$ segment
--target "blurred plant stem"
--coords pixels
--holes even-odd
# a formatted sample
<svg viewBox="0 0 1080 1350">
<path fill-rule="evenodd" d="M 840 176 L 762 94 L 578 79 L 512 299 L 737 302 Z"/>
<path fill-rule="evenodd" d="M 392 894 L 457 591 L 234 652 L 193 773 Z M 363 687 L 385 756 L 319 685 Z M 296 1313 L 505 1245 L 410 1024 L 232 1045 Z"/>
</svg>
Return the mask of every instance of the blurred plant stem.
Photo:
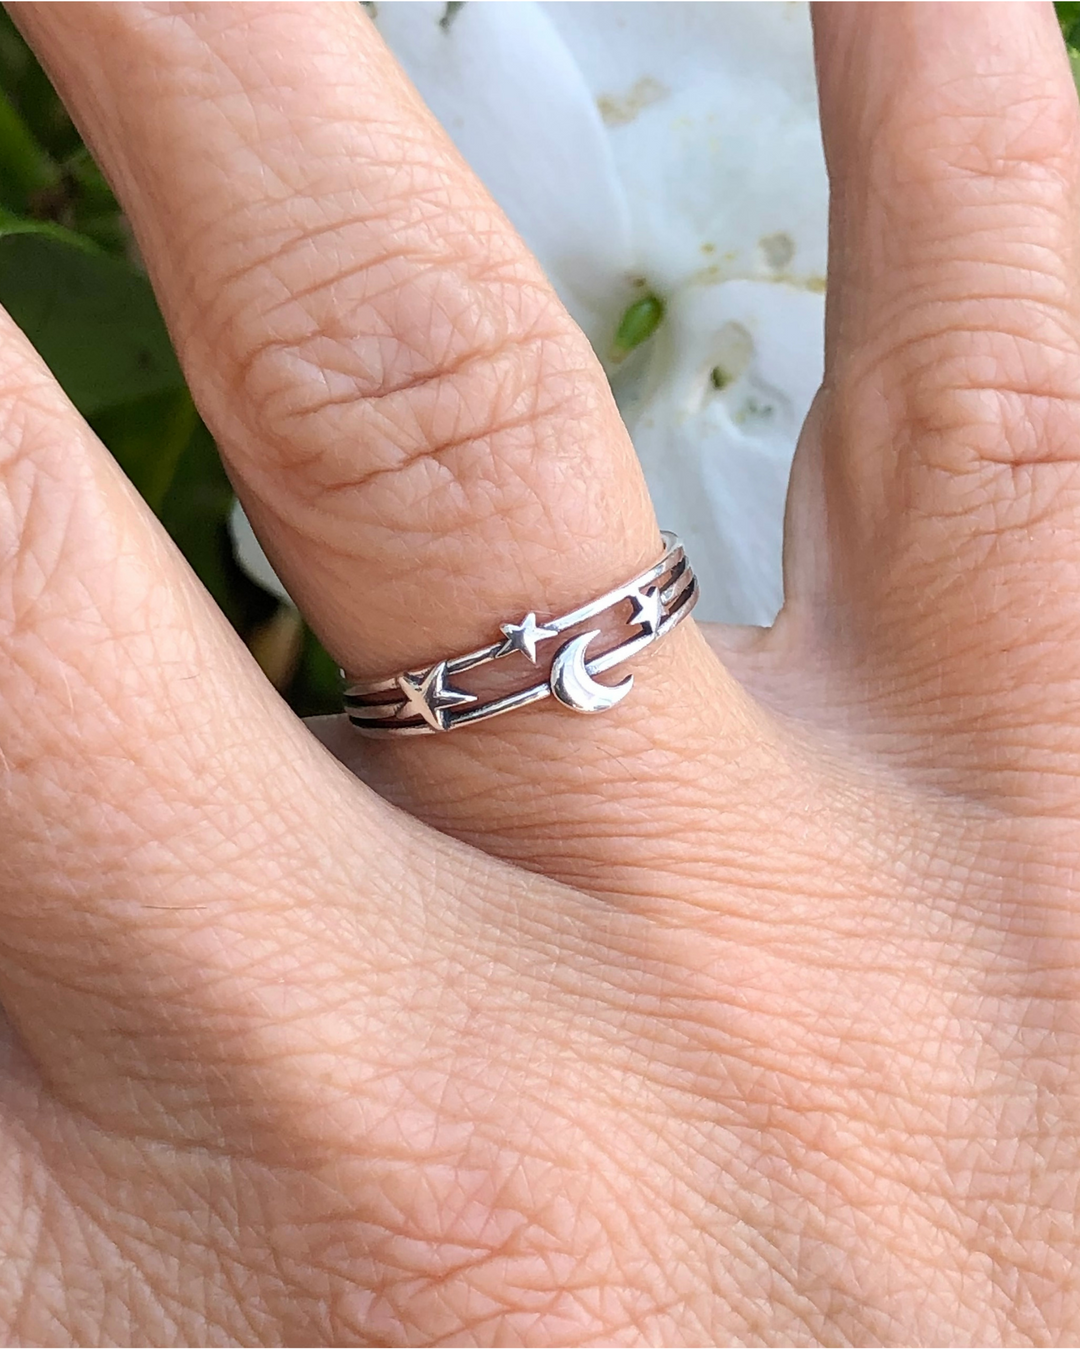
<svg viewBox="0 0 1080 1350">
<path fill-rule="evenodd" d="M 59 168 L 33 135 L 5 92 L 0 87 L 0 202 L 11 211 L 18 213 L 29 211 L 36 196 L 56 186 L 60 179 Z"/>
</svg>

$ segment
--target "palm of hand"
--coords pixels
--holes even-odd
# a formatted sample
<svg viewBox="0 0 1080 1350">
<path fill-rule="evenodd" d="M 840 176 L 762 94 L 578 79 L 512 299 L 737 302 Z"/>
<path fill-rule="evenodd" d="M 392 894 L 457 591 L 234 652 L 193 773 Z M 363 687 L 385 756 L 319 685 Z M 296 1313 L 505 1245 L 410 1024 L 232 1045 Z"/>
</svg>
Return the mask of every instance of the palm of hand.
<svg viewBox="0 0 1080 1350">
<path fill-rule="evenodd" d="M 973 21 L 919 6 L 820 16 L 822 98 L 835 199 L 829 376 L 801 445 L 789 532 L 789 607 L 770 634 L 714 634 L 723 665 L 689 624 L 645 662 L 633 696 L 599 723 L 548 709 L 422 746 L 357 746 L 334 721 L 318 729 L 360 783 L 281 709 L 17 335 L 7 331 L 0 580 L 5 798 L 0 989 L 10 1020 L 2 1109 L 4 1318 L 11 1339 L 87 1343 L 554 1343 L 1058 1341 L 1075 1335 L 1078 1166 L 1075 625 L 1076 561 L 1075 102 L 1049 10 L 990 6 Z M 615 414 L 585 348 L 475 185 L 468 183 L 353 10 L 221 5 L 173 13 L 130 5 L 20 10 L 124 193 L 192 379 L 254 516 L 298 597 L 348 667 L 388 670 L 489 634 L 494 617 L 578 602 L 577 559 L 618 581 L 655 553 L 655 525 Z"/>
</svg>

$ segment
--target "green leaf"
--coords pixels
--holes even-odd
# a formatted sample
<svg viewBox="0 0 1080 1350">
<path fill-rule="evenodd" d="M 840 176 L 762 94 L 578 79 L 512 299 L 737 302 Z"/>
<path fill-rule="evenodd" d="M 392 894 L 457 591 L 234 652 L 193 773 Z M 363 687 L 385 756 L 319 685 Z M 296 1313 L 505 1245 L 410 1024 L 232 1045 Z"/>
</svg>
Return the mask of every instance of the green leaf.
<svg viewBox="0 0 1080 1350">
<path fill-rule="evenodd" d="M 60 177 L 58 166 L 38 142 L 4 91 L 0 87 L 0 201 L 9 208 L 15 210 L 26 210 L 35 196 L 55 186 Z"/>
<path fill-rule="evenodd" d="M 1063 35 L 1067 44 L 1075 47 L 1080 36 L 1080 0 L 1059 0 L 1054 6 Z"/>
<path fill-rule="evenodd" d="M 81 142 L 66 110 L 36 58 L 6 12 L 0 8 L 0 83 L 37 142 L 56 160 L 60 161 L 77 149 Z"/>
<path fill-rule="evenodd" d="M 133 403 L 105 410 L 90 420 L 94 429 L 111 451 L 134 485 L 156 514 L 160 514 L 182 457 L 198 425 L 198 414 L 186 389 L 151 396 Z"/>
<path fill-rule="evenodd" d="M 0 207 L 0 239 L 10 236 L 27 235 L 50 239 L 59 244 L 94 254 L 102 252 L 95 244 L 78 232 L 52 221 L 29 218 Z"/>
<path fill-rule="evenodd" d="M 0 301 L 33 343 L 75 405 L 87 416 L 154 394 L 184 389 L 183 378 L 148 280 L 127 263 L 103 254 L 89 241 L 52 223 L 19 221 L 6 214 L 0 218 Z"/>
</svg>

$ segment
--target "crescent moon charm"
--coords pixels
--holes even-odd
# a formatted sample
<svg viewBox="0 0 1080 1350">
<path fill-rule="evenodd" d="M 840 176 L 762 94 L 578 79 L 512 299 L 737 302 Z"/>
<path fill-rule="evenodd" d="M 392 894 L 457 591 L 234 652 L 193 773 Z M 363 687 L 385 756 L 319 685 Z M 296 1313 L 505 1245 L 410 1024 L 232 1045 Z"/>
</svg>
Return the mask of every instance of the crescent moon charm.
<svg viewBox="0 0 1080 1350">
<path fill-rule="evenodd" d="M 519 622 L 498 623 L 500 635 L 477 649 L 376 678 L 352 679 L 345 674 L 344 700 L 349 720 L 360 734 L 383 738 L 436 734 L 468 729 L 488 719 L 552 699 L 575 712 L 597 714 L 619 705 L 634 686 L 634 675 L 624 675 L 619 683 L 600 683 L 601 679 L 616 678 L 614 670 L 663 638 L 690 614 L 698 598 L 698 583 L 683 546 L 675 535 L 662 531 L 662 554 L 634 577 L 560 615 L 537 619 L 536 611 L 528 611 Z M 469 676 L 496 661 L 506 680 L 490 681 Z M 582 564 L 582 585 L 595 574 L 594 566 Z"/>
<path fill-rule="evenodd" d="M 634 678 L 632 673 L 614 686 L 601 685 L 594 681 L 586 668 L 585 651 L 589 643 L 600 634 L 600 629 L 578 635 L 569 641 L 557 652 L 551 667 L 549 682 L 552 694 L 569 709 L 585 713 L 596 713 L 606 711 L 618 703 L 630 692 Z"/>
</svg>

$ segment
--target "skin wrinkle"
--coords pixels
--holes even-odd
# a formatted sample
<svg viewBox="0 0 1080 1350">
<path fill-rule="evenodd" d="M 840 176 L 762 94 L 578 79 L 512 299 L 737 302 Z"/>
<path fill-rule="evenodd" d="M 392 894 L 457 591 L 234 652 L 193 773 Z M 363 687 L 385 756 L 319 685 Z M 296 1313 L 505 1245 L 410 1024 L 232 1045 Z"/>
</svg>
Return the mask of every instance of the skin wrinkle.
<svg viewBox="0 0 1080 1350">
<path fill-rule="evenodd" d="M 392 366 L 356 363 L 357 396 L 372 397 L 393 393 L 398 377 L 407 389 L 409 379 L 439 374 L 450 375 L 487 347 L 496 351 L 535 330 L 535 320 L 517 334 L 509 321 L 516 307 L 508 303 L 513 296 L 535 292 L 528 308 L 535 310 L 537 320 L 553 310 L 534 279 L 517 268 L 510 276 L 479 286 L 485 279 L 459 255 L 420 259 L 399 248 L 350 266 L 345 260 L 333 271 L 307 283 L 300 296 L 292 291 L 269 312 L 252 316 L 260 327 L 273 317 L 272 332 L 291 330 L 280 346 L 329 332 L 349 350 L 348 337 L 353 334 L 373 335 L 373 330 L 394 338 L 397 350 L 406 350 L 399 335 L 404 325 L 392 321 L 396 309 L 409 310 L 406 293 L 413 291 L 412 305 L 419 305 L 419 296 L 428 296 L 431 283 L 441 281 L 448 293 L 464 292 L 455 307 L 455 322 L 430 326 L 413 348 L 428 348 L 425 361 L 396 377 Z M 262 299 L 266 262 L 248 262 L 242 279 L 253 281 L 251 305 Z M 238 383 L 247 379 L 253 356 L 240 353 L 234 364 Z M 357 233 L 349 220 L 334 226 L 348 258 L 347 242 Z M 275 259 L 289 276 L 299 269 L 289 254 Z M 569 328 L 564 318 L 559 325 L 559 336 L 569 348 L 577 347 L 580 337 L 566 343 Z M 350 283 L 361 283 L 356 299 L 349 299 Z M 291 315 L 297 321 L 288 326 L 282 322 Z M 322 299 L 320 308 L 309 302 Z M 393 262 L 408 265 L 389 268 Z"/>
<path fill-rule="evenodd" d="M 456 456 L 464 470 L 452 474 L 454 485 L 471 494 L 473 480 L 490 481 L 494 474 L 485 474 L 485 466 L 489 464 L 501 474 L 503 470 L 501 459 L 489 453 L 479 457 L 474 450 L 512 431 L 534 428 L 537 414 L 531 410 L 519 416 L 499 421 L 485 420 L 482 434 L 467 431 L 455 437 L 437 440 L 424 437 L 418 448 L 404 451 L 397 463 L 356 471 L 354 476 L 328 483 L 307 485 L 308 492 L 317 487 L 320 503 L 325 495 L 348 493 L 351 499 L 379 478 L 409 473 L 414 468 L 436 464 L 441 469 L 448 468 L 446 461 Z M 299 475 L 309 480 L 312 476 L 310 466 L 301 466 Z M 403 496 L 412 497 L 407 480 L 400 489 Z M 323 411 L 334 402 L 323 403 L 317 411 Z M 279 475 L 275 485 L 281 485 Z"/>
<path fill-rule="evenodd" d="M 407 414 L 410 423 L 420 421 L 424 407 L 410 408 L 408 402 L 445 390 L 456 390 L 461 375 L 466 377 L 461 383 L 467 392 L 471 382 L 482 390 L 503 367 L 505 376 L 513 376 L 511 387 L 516 389 L 519 397 L 528 393 L 540 405 L 552 397 L 544 387 L 546 371 L 568 381 L 579 380 L 585 372 L 566 364 L 564 354 L 558 349 L 558 334 L 536 327 L 512 341 L 501 340 L 497 349 L 469 353 L 459 365 L 448 370 L 418 374 L 399 384 L 388 387 L 385 392 L 368 394 L 361 403 L 363 417 L 392 419 L 392 413 Z M 309 405 L 315 411 L 359 402 L 355 389 L 333 393 L 326 379 L 324 394 Z M 289 362 L 300 368 L 310 365 L 313 372 L 324 363 L 309 362 L 296 351 Z M 579 402 L 586 406 L 595 402 L 585 386 L 576 391 Z M 459 397 L 458 402 L 466 407 L 471 400 L 466 397 Z M 343 364 L 340 374 L 349 375 L 348 367 Z M 296 453 L 286 442 L 281 449 Z M 310 407 L 303 407 L 299 413 L 306 416 Z M 490 362 L 494 369 L 484 367 L 483 362 Z"/>
<path fill-rule="evenodd" d="M 47 626 L 26 611 L 43 682 L 33 699 L 0 674 L 0 745 L 18 747 L 19 778 L 4 781 L 1 995 L 27 1040 L 51 1115 L 20 1107 L 41 1174 L 80 1203 L 22 1282 L 26 1340 L 264 1343 L 1047 1343 L 1075 1332 L 1076 983 L 1075 802 L 1054 796 L 1073 755 L 1067 680 L 1050 636 L 1070 632 L 1071 534 L 1051 514 L 1052 478 L 948 472 L 1002 411 L 970 406 L 927 378 L 931 339 L 873 368 L 878 388 L 845 394 L 828 434 L 837 494 L 821 613 L 764 643 L 743 689 L 686 628 L 641 668 L 633 721 L 523 718 L 486 736 L 363 756 L 365 778 L 444 835 L 382 801 L 301 734 L 203 605 L 177 560 L 75 432 L 74 511 L 60 566 L 19 559 L 56 607 Z M 51 6 L 24 12 L 105 152 L 189 353 L 201 403 L 241 473 L 262 454 L 296 466 L 263 500 L 282 553 L 329 595 L 327 631 L 352 641 L 357 615 L 334 588 L 390 578 L 364 650 L 394 666 L 390 616 L 416 586 L 444 608 L 463 580 L 478 624 L 515 599 L 579 586 L 575 568 L 601 555 L 622 579 L 629 554 L 654 550 L 653 524 L 602 388 L 561 453 L 538 432 L 482 447 L 477 469 L 440 500 L 439 474 L 400 475 L 388 496 L 405 529 L 371 528 L 350 553 L 330 527 L 294 528 L 347 427 L 373 415 L 337 390 L 360 358 L 346 330 L 367 275 L 355 236 L 329 252 L 331 281 L 296 310 L 300 363 L 261 376 L 299 416 L 288 445 L 240 443 L 260 413 L 223 406 L 218 371 L 246 347 L 260 302 L 312 284 L 312 252 L 257 271 L 210 309 L 216 266 L 234 267 L 250 226 L 253 259 L 276 234 L 198 186 L 199 156 L 249 195 L 265 158 L 260 206 L 287 230 L 314 189 L 369 190 L 380 165 L 333 151 L 336 128 L 379 101 L 407 128 L 413 96 L 400 91 L 356 8 L 250 4 L 148 22 L 141 6 Z M 893 107 L 869 156 L 824 78 L 826 128 L 852 138 L 851 163 L 904 174 L 900 87 L 919 105 L 950 84 L 917 55 L 957 43 L 956 7 L 875 7 L 872 24 L 835 5 L 821 23 L 856 48 L 851 68 Z M 383 291 L 377 361 L 416 363 L 435 310 L 422 268 L 411 300 Z M 913 285 L 943 360 L 971 382 L 950 268 L 939 270 L 942 306 L 926 305 L 929 279 L 895 260 L 890 284 Z M 997 41 L 998 24 L 1057 32 L 1038 6 L 971 8 L 961 52 Z M 896 300 L 854 267 L 830 274 L 831 306 L 854 288 L 869 312 L 846 316 L 846 341 Z M 441 441 L 421 385 L 379 429 Z M 1009 294 L 1017 258 L 980 232 L 987 295 Z M 1063 356 L 1053 348 L 1045 371 L 1014 350 L 1007 388 L 1044 393 Z M 446 306 L 432 362 L 481 343 Z M 1016 407 L 1015 451 L 1049 429 L 1037 397 Z M 406 139 L 453 181 L 460 168 L 422 128 Z M 520 374 L 523 387 L 562 406 L 549 368 Z M 859 50 L 880 24 L 894 25 L 884 65 Z M 81 1265 L 87 1305 L 65 1305 L 62 1276 Z M 105 630 L 93 644 L 73 620 L 91 602 Z M 122 69 L 138 116 L 123 111 L 108 83 Z M 829 621 L 846 636 L 845 665 L 820 638 Z M 1031 228 L 1051 247 L 1052 215 L 1033 204 Z M 0 1115 L 0 1152 L 27 1146 Z M 783 715 L 754 699 L 757 687 L 777 689 Z M 459 639 L 432 617 L 423 640 Z M 841 216 L 861 210 L 849 178 Z M 480 439 L 500 423 L 476 407 Z M 1006 89 L 983 115 L 1008 116 Z M 200 245 L 194 223 L 224 222 Z"/>
<path fill-rule="evenodd" d="M 542 427 L 565 410 L 568 417 L 574 404 L 589 406 L 573 386 L 560 395 L 554 388 L 541 400 L 537 391 L 556 382 L 541 375 L 546 365 L 542 355 L 526 357 L 504 347 L 497 362 L 485 370 L 483 382 L 459 385 L 453 377 L 436 376 L 415 381 L 406 388 L 359 404 L 355 396 L 331 396 L 327 390 L 317 394 L 317 382 L 304 392 L 304 406 L 284 413 L 264 401 L 262 417 L 277 428 L 272 437 L 280 448 L 277 467 L 289 470 L 285 481 L 262 467 L 257 480 L 275 487 L 279 500 L 295 477 L 304 476 L 303 496 L 364 485 L 372 477 L 406 468 L 426 458 L 438 461 L 449 448 L 490 443 L 489 453 L 462 457 L 462 471 L 454 477 L 468 491 L 478 481 L 489 481 L 501 490 L 501 481 L 514 471 L 514 444 L 504 433 L 519 428 Z M 340 406 L 350 436 L 343 454 L 316 450 L 312 461 L 296 451 L 296 432 L 301 431 L 300 447 L 310 440 L 317 447 L 325 447 L 320 424 Z M 409 421 L 420 423 L 409 438 L 399 416 L 407 409 Z M 472 426 L 456 428 L 450 410 L 465 414 Z M 351 446 L 363 445 L 366 464 L 362 468 Z M 538 339 L 531 337 L 528 347 L 516 351 L 530 353 Z M 537 369 L 536 375 L 520 370 L 526 362 Z M 523 401 L 528 406 L 515 416 L 511 410 Z M 384 457 L 380 444 L 387 442 L 392 455 Z M 548 345 L 540 338 L 540 352 Z M 382 426 L 383 435 L 371 434 Z M 292 438 L 285 439 L 292 424 Z"/>
</svg>

